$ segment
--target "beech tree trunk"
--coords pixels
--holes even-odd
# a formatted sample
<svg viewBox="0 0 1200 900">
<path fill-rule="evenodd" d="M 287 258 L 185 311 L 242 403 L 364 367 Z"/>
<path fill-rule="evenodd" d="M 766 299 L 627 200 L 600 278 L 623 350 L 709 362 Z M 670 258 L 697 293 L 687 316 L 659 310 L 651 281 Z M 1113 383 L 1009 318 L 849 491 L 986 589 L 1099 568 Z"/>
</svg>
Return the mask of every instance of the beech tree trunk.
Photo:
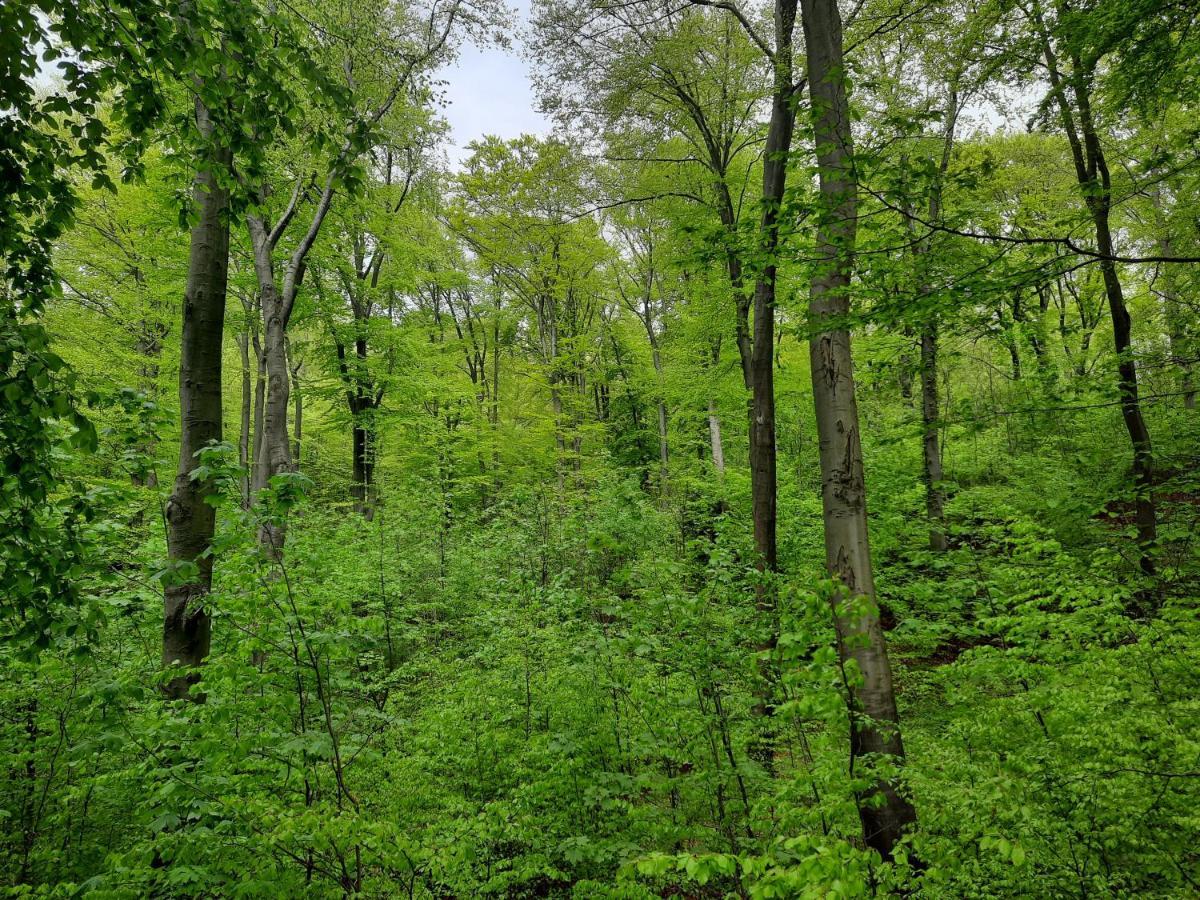
<svg viewBox="0 0 1200 900">
<path fill-rule="evenodd" d="M 818 219 L 817 252 L 823 260 L 810 284 L 810 358 L 819 443 L 827 568 L 842 589 L 833 599 L 839 654 L 843 666 L 853 658 L 861 674 L 860 686 L 847 685 L 850 708 L 851 767 L 858 770 L 865 756 L 885 756 L 900 764 L 904 755 L 889 661 L 877 608 L 868 539 L 865 489 L 849 331 L 845 326 L 856 236 L 857 190 L 852 157 L 853 150 L 843 53 L 841 20 L 836 0 L 801 0 L 822 210 Z M 888 859 L 904 833 L 916 824 L 915 810 L 892 779 L 877 776 L 857 798 L 865 842 Z"/>
<path fill-rule="evenodd" d="M 222 440 L 222 345 L 228 269 L 229 225 L 226 213 L 229 198 L 210 168 L 196 173 L 193 194 L 199 217 L 190 234 L 189 265 L 182 316 L 180 378 L 181 442 L 178 470 L 166 511 L 168 551 L 172 563 L 187 567 L 166 588 L 164 596 L 163 665 L 183 669 L 165 687 L 167 698 L 202 701 L 204 697 L 190 694 L 190 687 L 200 678 L 196 670 L 210 651 L 211 621 L 203 602 L 211 589 L 212 559 L 205 554 L 215 530 L 215 509 L 203 500 L 212 489 L 210 480 L 194 481 L 189 474 L 198 464 L 196 454 L 210 443 Z M 214 130 L 207 110 L 197 100 L 196 119 L 200 131 L 208 137 Z M 230 153 L 218 150 L 212 165 L 229 166 Z"/>
</svg>

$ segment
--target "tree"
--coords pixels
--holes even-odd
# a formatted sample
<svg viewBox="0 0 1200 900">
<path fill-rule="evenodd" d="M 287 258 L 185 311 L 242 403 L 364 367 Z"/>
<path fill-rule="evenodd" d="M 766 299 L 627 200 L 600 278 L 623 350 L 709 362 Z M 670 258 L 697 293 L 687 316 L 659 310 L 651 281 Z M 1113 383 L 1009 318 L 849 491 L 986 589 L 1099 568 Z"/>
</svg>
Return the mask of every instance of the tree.
<svg viewBox="0 0 1200 900">
<path fill-rule="evenodd" d="M 826 565 L 834 583 L 831 599 L 837 628 L 839 653 L 843 668 L 853 660 L 862 682 L 848 682 L 852 764 L 867 764 L 880 759 L 902 764 L 904 754 L 890 666 L 877 607 L 867 528 L 866 492 L 849 330 L 846 326 L 857 224 L 857 188 L 840 14 L 835 0 L 802 0 L 813 136 L 820 190 L 816 248 L 818 260 L 809 291 L 810 360 L 820 448 Z M 857 795 L 864 840 L 887 859 L 917 818 L 912 804 L 901 794 L 893 773 L 875 774 L 869 788 Z"/>
</svg>

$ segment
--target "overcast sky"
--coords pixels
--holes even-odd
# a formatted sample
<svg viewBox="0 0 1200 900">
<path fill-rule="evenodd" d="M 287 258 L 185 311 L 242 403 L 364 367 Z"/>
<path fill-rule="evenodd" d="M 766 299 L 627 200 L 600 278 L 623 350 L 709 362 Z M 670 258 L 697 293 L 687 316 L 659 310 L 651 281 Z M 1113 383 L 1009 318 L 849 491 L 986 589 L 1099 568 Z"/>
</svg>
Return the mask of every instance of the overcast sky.
<svg viewBox="0 0 1200 900">
<path fill-rule="evenodd" d="M 549 131 L 549 122 L 537 112 L 525 62 L 521 57 L 518 37 L 514 33 L 512 46 L 508 51 L 495 48 L 479 49 L 471 46 L 465 47 L 456 63 L 439 72 L 439 78 L 446 82 L 444 89 L 446 105 L 441 112 L 451 126 L 449 154 L 452 165 L 464 158 L 466 144 L 490 134 L 507 139 L 526 133 L 543 134 Z M 527 22 L 528 0 L 508 0 L 518 11 L 522 28 Z"/>
</svg>

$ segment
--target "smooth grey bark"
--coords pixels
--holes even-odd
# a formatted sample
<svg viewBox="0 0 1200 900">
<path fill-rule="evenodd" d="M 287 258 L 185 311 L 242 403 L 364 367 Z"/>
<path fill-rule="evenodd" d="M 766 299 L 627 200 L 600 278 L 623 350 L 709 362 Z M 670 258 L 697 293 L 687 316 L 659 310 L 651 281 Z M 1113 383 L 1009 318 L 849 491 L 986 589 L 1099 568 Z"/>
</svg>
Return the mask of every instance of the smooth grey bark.
<svg viewBox="0 0 1200 900">
<path fill-rule="evenodd" d="M 266 359 L 258 332 L 252 333 L 252 342 L 256 363 L 253 433 L 250 462 L 250 499 L 254 497 L 254 475 L 257 464 L 263 453 L 265 407 L 267 377 L 266 370 Z"/>
<path fill-rule="evenodd" d="M 708 418 L 711 458 L 714 468 L 719 476 L 723 477 L 725 472 L 725 461 L 723 447 L 720 416 L 719 417 L 715 400 L 710 398 L 708 402 Z"/>
<path fill-rule="evenodd" d="M 169 681 L 164 690 L 168 699 L 204 700 L 189 690 L 199 677 L 196 671 L 210 652 L 211 620 L 204 604 L 212 582 L 212 559 L 206 554 L 215 530 L 215 509 L 203 499 L 212 489 L 211 480 L 193 480 L 190 473 L 198 464 L 196 453 L 222 437 L 222 344 L 227 285 L 229 245 L 228 196 L 211 167 L 197 172 L 192 187 L 198 219 L 190 234 L 189 263 L 182 318 L 180 376 L 181 445 L 177 474 L 166 508 L 168 552 L 171 562 L 192 570 L 168 585 L 164 592 L 163 665 L 184 670 Z M 210 137 L 214 128 L 206 108 L 197 99 L 195 116 L 200 132 Z M 231 161 L 229 151 L 217 150 L 211 166 L 227 167 Z"/>
<path fill-rule="evenodd" d="M 860 673 L 861 685 L 846 684 L 850 721 L 852 771 L 881 756 L 901 765 L 904 755 L 889 660 L 876 604 L 867 528 L 866 498 L 850 339 L 846 321 L 856 236 L 857 187 L 843 53 L 841 17 L 835 0 L 801 0 L 821 202 L 817 233 L 817 254 L 822 260 L 810 283 L 810 358 L 820 455 L 827 569 L 842 589 L 832 598 L 840 659 L 843 667 L 853 658 Z M 870 786 L 856 796 L 865 842 L 887 859 L 902 836 L 916 824 L 916 811 L 893 779 L 874 774 Z"/>
<path fill-rule="evenodd" d="M 301 455 L 303 431 L 303 396 L 300 389 L 300 375 L 304 362 L 296 360 L 289 341 L 287 349 L 290 363 L 291 381 L 291 389 L 294 410 L 293 419 L 293 437 L 292 456 L 295 466 L 299 469 Z"/>
</svg>

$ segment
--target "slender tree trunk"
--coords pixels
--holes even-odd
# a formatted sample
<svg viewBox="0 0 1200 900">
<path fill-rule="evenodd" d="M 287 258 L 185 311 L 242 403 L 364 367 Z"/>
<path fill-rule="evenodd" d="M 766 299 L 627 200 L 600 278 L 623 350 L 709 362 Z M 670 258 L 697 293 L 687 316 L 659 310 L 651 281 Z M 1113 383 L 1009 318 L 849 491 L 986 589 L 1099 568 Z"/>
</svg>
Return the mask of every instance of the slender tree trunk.
<svg viewBox="0 0 1200 900">
<path fill-rule="evenodd" d="M 755 285 L 753 300 L 753 338 L 750 363 L 751 385 L 751 441 L 752 511 L 757 562 L 760 571 L 773 572 L 778 568 L 776 529 L 777 462 L 775 437 L 774 336 L 779 219 L 786 186 L 788 159 L 794 130 L 796 93 L 793 83 L 792 46 L 796 12 L 796 0 L 777 0 L 774 12 L 776 35 L 772 108 L 763 157 L 762 217 L 759 230 L 759 248 L 765 263 Z M 770 593 L 759 588 L 759 603 L 765 610 L 774 611 L 774 603 Z"/>
<path fill-rule="evenodd" d="M 210 651 L 211 621 L 204 604 L 212 582 L 212 558 L 206 554 L 215 530 L 215 509 L 203 500 L 212 487 L 211 480 L 192 480 L 190 473 L 198 464 L 196 454 L 210 443 L 220 441 L 222 434 L 221 380 L 223 331 L 228 269 L 229 227 L 227 215 L 228 197 L 211 169 L 197 173 L 194 183 L 194 201 L 200 216 L 190 235 L 189 266 L 182 316 L 180 378 L 181 442 L 177 474 L 166 510 L 168 551 L 171 562 L 182 567 L 164 592 L 163 664 L 192 671 L 204 661 Z M 170 699 L 203 699 L 188 692 L 199 676 L 193 671 L 171 678 L 164 691 Z M 208 112 L 197 100 L 196 117 L 201 134 L 211 135 L 213 128 Z M 218 150 L 212 164 L 221 168 L 230 164 L 229 151 Z"/>
<path fill-rule="evenodd" d="M 1022 318 L 1020 290 L 1013 292 L 1012 305 L 1012 321 L 1006 323 L 1002 305 L 1000 309 L 1000 323 L 1004 342 L 1010 356 L 1011 377 L 1014 383 L 1020 383 L 1022 376 L 1022 363 L 1019 342 L 1019 329 Z"/>
<path fill-rule="evenodd" d="M 775 349 L 774 328 L 780 217 L 785 191 L 788 162 L 795 121 L 796 88 L 793 83 L 793 38 L 797 9 L 797 0 L 776 0 L 774 11 L 775 36 L 772 107 L 763 156 L 762 207 L 757 249 L 763 262 L 753 293 L 753 335 L 749 367 L 751 399 L 749 415 L 752 520 L 756 554 L 755 564 L 761 576 L 756 585 L 756 606 L 767 632 L 757 646 L 760 653 L 769 654 L 777 647 L 778 633 L 776 588 L 769 578 L 778 570 L 777 545 L 777 463 L 775 430 L 774 357 Z M 770 775 L 774 773 L 775 726 L 770 721 L 774 714 L 774 684 L 776 677 L 773 663 L 763 663 L 754 713 L 765 720 L 762 734 L 751 746 L 749 752 Z"/>
<path fill-rule="evenodd" d="M 936 309 L 929 309 L 919 337 L 923 473 L 926 490 L 926 513 L 930 525 L 929 542 L 931 550 L 940 552 L 948 549 L 944 526 L 944 498 L 941 443 L 940 438 L 940 404 L 938 384 L 939 318 Z M 943 121 L 942 148 L 936 176 L 930 192 L 927 214 L 931 224 L 941 220 L 943 183 L 951 160 L 960 108 L 958 81 L 961 73 L 952 73 L 949 79 Z M 931 235 L 914 245 L 921 277 L 920 294 L 927 303 L 933 291 L 926 269 L 933 240 Z M 908 217 L 909 232 L 914 231 L 912 218 Z"/>
<path fill-rule="evenodd" d="M 1109 216 L 1112 196 L 1111 179 L 1092 113 L 1089 83 L 1091 75 L 1076 52 L 1070 53 L 1071 71 L 1066 77 L 1059 67 L 1059 60 L 1039 8 L 1036 2 L 1032 8 L 1033 20 L 1039 32 L 1053 96 L 1057 103 L 1070 148 L 1081 192 L 1094 224 L 1097 251 L 1101 254 L 1099 265 L 1113 329 L 1114 345 L 1118 361 L 1118 389 L 1123 420 L 1131 442 L 1136 496 L 1136 521 L 1141 569 L 1147 576 L 1155 573 L 1154 551 L 1157 540 L 1157 511 L 1153 493 L 1154 466 L 1151 439 L 1140 405 L 1136 366 L 1132 353 L 1131 338 L 1132 324 L 1116 264 Z M 1074 100 L 1074 108 L 1068 95 L 1068 85 Z"/>
<path fill-rule="evenodd" d="M 295 468 L 299 471 L 301 455 L 303 431 L 303 398 L 300 388 L 300 374 L 303 364 L 295 360 L 289 341 L 287 348 L 291 378 L 291 385 L 293 401 L 293 441 L 292 452 Z"/>
<path fill-rule="evenodd" d="M 653 365 L 656 373 L 657 389 L 659 396 L 657 402 L 657 411 L 659 446 L 660 462 L 660 488 L 664 493 L 668 490 L 669 472 L 668 415 L 665 400 L 662 396 L 664 380 L 663 366 L 659 349 L 651 327 L 647 325 L 651 343 Z"/>
<path fill-rule="evenodd" d="M 264 351 L 267 379 L 263 426 L 261 457 L 255 460 L 255 490 L 262 490 L 268 487 L 273 476 L 293 471 L 288 430 L 290 379 L 285 347 L 286 325 L 283 319 L 281 304 L 272 284 L 263 286 L 264 334 Z M 260 541 L 275 555 L 281 554 L 286 540 L 286 523 L 277 520 L 265 523 L 260 530 Z"/>
<path fill-rule="evenodd" d="M 373 519 L 375 503 L 374 462 L 374 426 L 373 422 L 374 408 L 366 404 L 355 415 L 352 436 L 352 497 L 354 501 L 354 510 L 368 521 Z"/>
<path fill-rule="evenodd" d="M 266 359 L 258 334 L 254 333 L 252 337 L 254 351 L 256 359 L 256 370 L 252 454 L 250 464 L 251 498 L 255 491 L 257 464 L 263 453 L 265 402 L 267 377 L 266 372 Z"/>
<path fill-rule="evenodd" d="M 708 404 L 708 422 L 712 463 L 719 477 L 723 477 L 725 472 L 725 463 L 722 440 L 721 427 L 721 422 L 718 414 L 715 400 L 710 398 Z"/>
<path fill-rule="evenodd" d="M 853 658 L 860 673 L 861 685 L 847 687 L 850 707 L 851 765 L 856 770 L 867 756 L 887 756 L 899 764 L 904 757 L 889 660 L 876 604 L 868 537 L 865 488 L 849 333 L 845 324 L 856 236 L 857 188 L 843 54 L 841 19 L 836 0 L 802 0 L 813 124 L 822 205 L 817 232 L 817 255 L 827 260 L 814 275 L 810 286 L 811 368 L 820 451 L 827 568 L 842 589 L 833 601 L 840 659 L 844 667 Z M 903 834 L 916 824 L 916 812 L 893 780 L 878 776 L 857 797 L 865 842 L 888 859 Z"/>
<path fill-rule="evenodd" d="M 923 469 L 926 486 L 926 509 L 930 527 L 929 540 L 931 550 L 944 552 L 947 548 L 947 540 L 944 528 L 944 494 L 941 484 L 943 477 L 939 433 L 940 422 L 938 388 L 938 335 L 936 325 L 930 324 L 921 333 L 921 376 L 923 455 Z"/>
<path fill-rule="evenodd" d="M 1136 492 L 1136 518 L 1141 570 L 1148 575 L 1153 575 L 1156 569 L 1153 557 L 1154 547 L 1157 541 L 1157 514 L 1153 491 L 1154 465 L 1151 438 L 1141 410 L 1135 362 L 1132 355 L 1131 336 L 1132 325 L 1114 262 L 1106 258 L 1100 264 L 1113 325 L 1114 342 L 1118 360 L 1118 385 L 1123 420 L 1133 446 L 1133 469 Z M 1097 244 L 1101 253 L 1110 256 L 1114 252 L 1106 209 L 1096 217 Z"/>
<path fill-rule="evenodd" d="M 250 500 L 250 474 L 249 470 L 250 458 L 250 443 L 253 396 L 249 355 L 250 351 L 250 337 L 248 332 L 239 332 L 237 339 L 241 363 L 241 397 L 239 443 L 239 465 L 243 472 L 241 480 L 242 504 L 248 508 Z"/>
</svg>

